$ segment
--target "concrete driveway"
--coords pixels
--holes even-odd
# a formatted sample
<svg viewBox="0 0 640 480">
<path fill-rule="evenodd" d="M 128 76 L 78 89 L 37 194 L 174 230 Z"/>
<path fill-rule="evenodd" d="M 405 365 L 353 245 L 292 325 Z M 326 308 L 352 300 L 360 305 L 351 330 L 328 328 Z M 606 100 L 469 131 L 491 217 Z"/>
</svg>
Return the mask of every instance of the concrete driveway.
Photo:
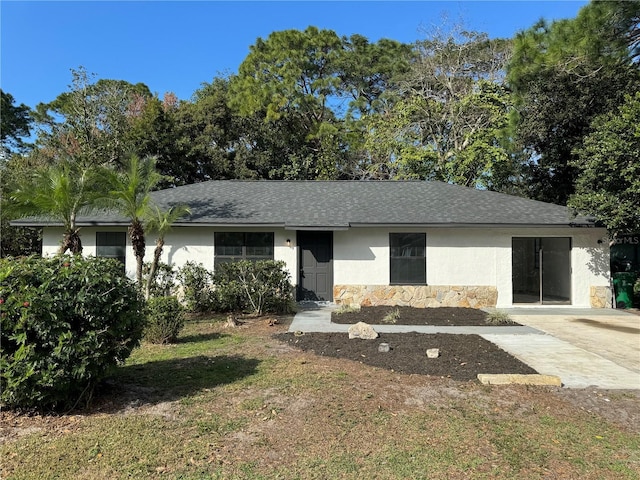
<svg viewBox="0 0 640 480">
<path fill-rule="evenodd" d="M 559 376 L 566 387 L 583 388 L 590 386 L 619 389 L 640 389 L 640 315 L 620 310 L 605 309 L 539 308 L 516 308 L 507 310 L 513 321 L 540 330 L 548 335 L 504 336 L 482 335 L 542 373 Z"/>
</svg>

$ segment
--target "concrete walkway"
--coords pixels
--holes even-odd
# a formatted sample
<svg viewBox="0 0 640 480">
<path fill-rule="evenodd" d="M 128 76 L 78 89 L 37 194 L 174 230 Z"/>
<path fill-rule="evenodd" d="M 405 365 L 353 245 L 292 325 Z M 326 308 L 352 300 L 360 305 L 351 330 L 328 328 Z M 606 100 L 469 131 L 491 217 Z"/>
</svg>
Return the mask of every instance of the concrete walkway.
<svg viewBox="0 0 640 480">
<path fill-rule="evenodd" d="M 490 341 L 542 374 L 559 376 L 565 387 L 574 388 L 596 387 L 606 389 L 640 389 L 640 316 L 617 310 L 609 310 L 558 308 L 550 309 L 544 308 L 516 309 L 505 310 L 520 326 L 450 327 L 391 325 L 373 325 L 378 333 L 403 333 L 407 332 L 434 333 L 477 334 Z M 308 304 L 300 304 L 300 310 L 293 319 L 289 331 L 312 332 L 347 332 L 350 325 L 331 323 L 331 312 L 337 307 L 332 304 Z"/>
</svg>

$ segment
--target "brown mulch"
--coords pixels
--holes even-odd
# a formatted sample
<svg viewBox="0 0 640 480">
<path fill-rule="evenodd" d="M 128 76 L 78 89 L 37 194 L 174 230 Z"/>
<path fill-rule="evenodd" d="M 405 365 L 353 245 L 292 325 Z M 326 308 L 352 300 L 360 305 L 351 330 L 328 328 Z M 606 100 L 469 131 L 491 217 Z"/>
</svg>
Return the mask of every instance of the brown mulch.
<svg viewBox="0 0 640 480">
<path fill-rule="evenodd" d="M 374 306 L 370 307 L 362 307 L 359 311 L 338 313 L 339 311 L 332 312 L 332 322 L 339 324 L 354 324 L 361 321 L 373 325 L 392 323 L 403 325 L 468 326 L 486 326 L 488 314 L 482 310 L 470 308 L 452 307 L 426 308 Z M 387 315 L 398 312 L 398 319 L 394 322 L 389 322 L 384 320 Z"/>
<path fill-rule="evenodd" d="M 304 351 L 309 351 L 321 356 L 343 358 L 401 373 L 429 375 L 461 381 L 476 380 L 478 373 L 501 374 L 532 374 L 537 372 L 525 364 L 490 342 L 477 335 L 463 334 L 425 334 L 413 333 L 384 333 L 374 340 L 349 339 L 347 333 L 309 333 L 298 335 L 292 333 L 280 334 L 277 338 Z M 375 306 L 365 307 L 353 312 L 332 312 L 332 323 L 351 324 L 363 322 L 373 325 L 389 324 L 419 326 L 423 325 L 446 326 L 487 326 L 487 313 L 478 309 L 454 307 L 426 308 Z M 427 358 L 426 349 L 437 348 L 441 351 L 438 358 Z M 379 352 L 380 343 L 389 343 L 390 351 Z M 383 320 L 391 312 L 397 313 L 395 321 Z"/>
<path fill-rule="evenodd" d="M 306 333 L 302 335 L 291 333 L 277 334 L 276 338 L 304 351 L 310 351 L 317 355 L 347 359 L 369 365 L 407 374 L 420 374 L 448 378 L 459 381 L 476 380 L 479 373 L 500 374 L 504 373 L 533 374 L 537 372 L 525 364 L 490 342 L 477 335 L 400 333 L 390 334 L 381 334 L 376 340 L 349 339 L 347 333 Z M 426 349 L 439 348 L 439 358 L 427 358 Z M 386 352 L 379 352 L 380 343 L 389 343 L 390 350 Z"/>
</svg>

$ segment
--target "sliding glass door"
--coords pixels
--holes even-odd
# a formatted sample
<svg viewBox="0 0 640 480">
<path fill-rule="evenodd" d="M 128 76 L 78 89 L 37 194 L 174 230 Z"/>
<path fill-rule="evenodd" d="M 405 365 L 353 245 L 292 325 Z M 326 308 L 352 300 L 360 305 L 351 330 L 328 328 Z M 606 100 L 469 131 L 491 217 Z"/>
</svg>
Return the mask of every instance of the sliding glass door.
<svg viewBox="0 0 640 480">
<path fill-rule="evenodd" d="M 571 239 L 567 237 L 513 237 L 512 242 L 512 267 L 513 303 L 528 304 L 571 304 L 571 263 L 570 259 L 571 247 Z"/>
</svg>

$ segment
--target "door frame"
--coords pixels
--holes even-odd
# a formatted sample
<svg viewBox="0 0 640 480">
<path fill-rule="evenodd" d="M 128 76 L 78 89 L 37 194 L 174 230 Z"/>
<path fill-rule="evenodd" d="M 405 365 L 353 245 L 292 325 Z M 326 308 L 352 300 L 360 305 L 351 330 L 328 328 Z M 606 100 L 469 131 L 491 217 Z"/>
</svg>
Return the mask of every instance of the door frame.
<svg viewBox="0 0 640 480">
<path fill-rule="evenodd" d="M 313 234 L 320 235 L 327 238 L 329 251 L 329 260 L 327 264 L 328 268 L 328 278 L 327 280 L 329 287 L 327 294 L 327 299 L 322 301 L 333 301 L 334 272 L 333 269 L 334 264 L 333 231 L 327 230 L 299 230 L 296 232 L 297 256 L 298 267 L 297 272 L 297 278 L 296 299 L 299 301 L 304 300 L 302 293 L 303 293 L 302 279 L 303 275 L 303 258 L 305 247 L 311 243 L 306 241 L 305 237 L 307 236 L 311 237 Z"/>
<path fill-rule="evenodd" d="M 511 301 L 512 305 L 573 305 L 573 264 L 572 260 L 573 240 L 572 236 L 554 236 L 547 235 L 543 236 L 512 236 L 511 241 Z M 547 299 L 545 301 L 544 272 L 545 261 L 544 254 L 544 239 L 568 239 L 568 250 L 567 254 L 568 266 L 568 285 L 566 285 L 568 292 L 568 299 L 555 301 Z M 515 299 L 516 294 L 515 290 L 516 286 L 514 282 L 514 254 L 515 256 L 514 244 L 516 239 L 529 239 L 534 241 L 535 249 L 535 254 L 529 257 L 535 262 L 537 273 L 538 293 L 537 291 L 538 301 L 524 301 L 516 302 Z M 520 295 L 526 296 L 526 293 Z"/>
</svg>

